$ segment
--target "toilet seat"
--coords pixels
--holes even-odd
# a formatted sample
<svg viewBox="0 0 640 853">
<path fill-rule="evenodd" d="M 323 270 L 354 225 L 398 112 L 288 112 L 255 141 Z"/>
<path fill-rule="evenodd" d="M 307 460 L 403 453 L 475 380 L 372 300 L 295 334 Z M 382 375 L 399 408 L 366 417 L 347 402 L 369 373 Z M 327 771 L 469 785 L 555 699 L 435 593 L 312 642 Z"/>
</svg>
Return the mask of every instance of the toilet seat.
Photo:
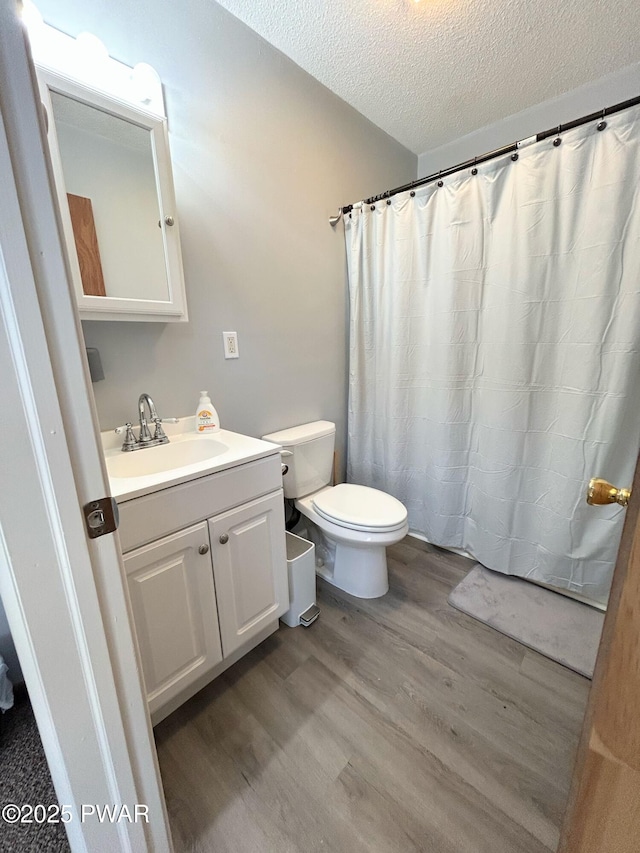
<svg viewBox="0 0 640 853">
<path fill-rule="evenodd" d="M 400 529 L 406 524 L 407 512 L 403 504 L 392 496 L 373 488 L 352 484 L 341 484 L 326 489 L 314 496 L 312 501 L 313 507 L 318 514 L 328 521 L 339 526 L 359 531 L 376 533 L 389 532 Z"/>
</svg>

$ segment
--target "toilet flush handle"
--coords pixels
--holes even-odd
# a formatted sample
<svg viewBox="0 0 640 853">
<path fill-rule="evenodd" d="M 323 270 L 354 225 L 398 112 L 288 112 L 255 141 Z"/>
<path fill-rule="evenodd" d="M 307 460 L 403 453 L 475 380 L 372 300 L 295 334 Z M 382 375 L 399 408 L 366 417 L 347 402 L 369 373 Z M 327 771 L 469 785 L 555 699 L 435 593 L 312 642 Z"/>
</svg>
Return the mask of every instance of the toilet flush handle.
<svg viewBox="0 0 640 853">
<path fill-rule="evenodd" d="M 280 454 L 282 458 L 287 458 L 293 456 L 293 452 L 281 448 Z M 289 467 L 286 463 L 282 462 L 281 468 L 282 476 L 284 476 L 288 473 Z"/>
</svg>

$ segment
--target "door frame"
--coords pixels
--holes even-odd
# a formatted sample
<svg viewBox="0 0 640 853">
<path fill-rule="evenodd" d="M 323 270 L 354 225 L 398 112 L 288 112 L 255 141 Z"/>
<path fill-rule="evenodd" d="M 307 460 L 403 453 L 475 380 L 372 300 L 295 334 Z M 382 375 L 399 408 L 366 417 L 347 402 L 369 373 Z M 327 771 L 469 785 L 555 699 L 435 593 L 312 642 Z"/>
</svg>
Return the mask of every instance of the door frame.
<svg viewBox="0 0 640 853">
<path fill-rule="evenodd" d="M 564 817 L 558 853 L 636 853 L 640 834 L 640 718 L 637 711 L 640 698 L 640 455 L 635 471 L 600 644 Z"/>
<path fill-rule="evenodd" d="M 117 533 L 89 541 L 81 510 L 82 505 L 109 494 L 79 320 L 55 200 L 37 86 L 26 33 L 14 0 L 0 0 L 0 213 L 0 369 L 3 403 L 0 418 L 0 469 L 7 487 L 0 490 L 0 590 L 59 802 L 71 806 L 72 820 L 65 825 L 73 851 L 169 851 L 173 850 L 153 737 L 133 633 Z M 80 805 L 147 805 L 149 820 L 102 822 L 93 817 L 80 821 Z"/>
</svg>

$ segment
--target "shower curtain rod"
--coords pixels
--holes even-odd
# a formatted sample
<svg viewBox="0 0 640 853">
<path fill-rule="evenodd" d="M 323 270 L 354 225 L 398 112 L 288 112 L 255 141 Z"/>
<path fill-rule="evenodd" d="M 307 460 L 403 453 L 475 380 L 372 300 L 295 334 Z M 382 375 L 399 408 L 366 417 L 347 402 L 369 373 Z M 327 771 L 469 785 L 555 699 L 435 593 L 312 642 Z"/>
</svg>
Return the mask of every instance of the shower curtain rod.
<svg viewBox="0 0 640 853">
<path fill-rule="evenodd" d="M 518 160 L 517 149 L 561 133 L 596 120 L 601 119 L 596 129 L 603 130 L 606 126 L 605 117 L 640 104 L 640 95 L 604 109 L 536 134 L 524 139 L 483 154 L 433 174 L 364 200 L 362 204 L 370 204 L 387 199 L 399 193 L 406 192 L 453 174 L 467 168 L 474 168 L 479 164 L 512 152 L 512 159 Z M 341 214 L 348 214 L 355 206 L 351 204 L 341 208 L 337 217 L 330 217 L 330 222 L 333 226 L 338 223 Z"/>
</svg>

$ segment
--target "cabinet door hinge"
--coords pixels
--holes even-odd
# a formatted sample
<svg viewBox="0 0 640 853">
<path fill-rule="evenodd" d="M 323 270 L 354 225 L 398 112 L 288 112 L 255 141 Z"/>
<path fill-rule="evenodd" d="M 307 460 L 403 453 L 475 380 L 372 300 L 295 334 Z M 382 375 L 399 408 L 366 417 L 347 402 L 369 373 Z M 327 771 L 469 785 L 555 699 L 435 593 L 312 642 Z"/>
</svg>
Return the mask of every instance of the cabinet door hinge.
<svg viewBox="0 0 640 853">
<path fill-rule="evenodd" d="M 117 528 L 119 523 L 119 512 L 117 504 L 114 498 L 110 497 L 106 497 L 101 499 L 87 503 L 83 507 L 83 512 L 88 535 L 92 539 L 97 538 L 103 535 L 114 532 Z"/>
</svg>

